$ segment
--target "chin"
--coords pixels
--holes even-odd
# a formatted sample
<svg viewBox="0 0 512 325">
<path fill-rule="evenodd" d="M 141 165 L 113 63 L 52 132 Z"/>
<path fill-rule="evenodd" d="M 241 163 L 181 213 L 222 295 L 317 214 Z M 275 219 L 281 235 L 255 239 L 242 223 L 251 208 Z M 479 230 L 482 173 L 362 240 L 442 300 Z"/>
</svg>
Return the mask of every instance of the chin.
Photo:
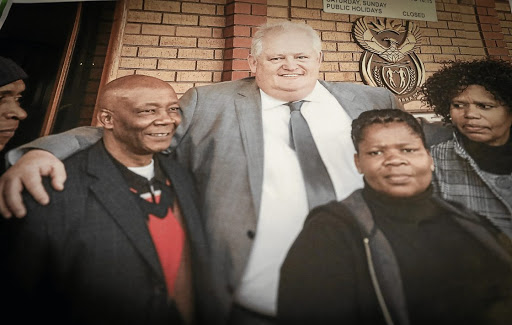
<svg viewBox="0 0 512 325">
<path fill-rule="evenodd" d="M 423 192 L 423 190 L 413 189 L 409 188 L 396 188 L 398 189 L 393 189 L 385 191 L 384 194 L 391 197 L 399 198 L 403 198 L 412 197 L 417 195 Z"/>
</svg>

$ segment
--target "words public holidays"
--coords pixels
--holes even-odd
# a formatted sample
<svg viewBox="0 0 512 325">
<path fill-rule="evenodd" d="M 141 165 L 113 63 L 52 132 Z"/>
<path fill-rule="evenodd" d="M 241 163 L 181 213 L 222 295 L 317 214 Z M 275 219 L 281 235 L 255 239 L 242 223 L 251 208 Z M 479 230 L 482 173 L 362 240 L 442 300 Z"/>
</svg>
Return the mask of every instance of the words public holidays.
<svg viewBox="0 0 512 325">
<path fill-rule="evenodd" d="M 435 4 L 435 0 L 383 0 L 379 1 L 365 0 L 323 0 L 323 10 L 326 12 L 347 14 L 367 16 L 372 16 L 410 20 L 437 21 L 437 16 Z"/>
</svg>

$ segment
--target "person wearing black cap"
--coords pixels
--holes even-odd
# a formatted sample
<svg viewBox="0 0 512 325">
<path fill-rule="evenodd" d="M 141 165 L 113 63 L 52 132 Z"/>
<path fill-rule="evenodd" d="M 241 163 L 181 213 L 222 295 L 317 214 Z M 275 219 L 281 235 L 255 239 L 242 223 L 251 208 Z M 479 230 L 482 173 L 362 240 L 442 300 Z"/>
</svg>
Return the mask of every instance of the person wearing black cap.
<svg viewBox="0 0 512 325">
<path fill-rule="evenodd" d="M 19 125 L 19 121 L 25 119 L 28 115 L 20 105 L 19 101 L 22 93 L 25 89 L 25 84 L 23 80 L 28 77 L 24 70 L 9 58 L 0 57 L 0 151 L 3 150 L 8 141 L 14 136 L 15 132 Z M 5 166 L 0 166 L 1 170 Z"/>
</svg>

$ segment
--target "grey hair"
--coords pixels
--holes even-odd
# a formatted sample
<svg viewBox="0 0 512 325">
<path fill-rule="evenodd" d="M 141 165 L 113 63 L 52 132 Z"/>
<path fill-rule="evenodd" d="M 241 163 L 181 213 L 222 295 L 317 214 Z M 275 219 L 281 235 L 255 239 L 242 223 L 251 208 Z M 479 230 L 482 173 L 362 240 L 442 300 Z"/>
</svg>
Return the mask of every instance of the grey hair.
<svg viewBox="0 0 512 325">
<path fill-rule="evenodd" d="M 261 53 L 263 49 L 263 38 L 268 35 L 274 32 L 299 31 L 310 37 L 311 41 L 311 46 L 317 53 L 321 52 L 322 48 L 320 36 L 318 34 L 312 27 L 306 24 L 302 23 L 287 21 L 281 21 L 277 22 L 273 22 L 264 24 L 258 27 L 258 30 L 255 34 L 252 40 L 251 49 L 251 56 L 258 57 Z"/>
</svg>

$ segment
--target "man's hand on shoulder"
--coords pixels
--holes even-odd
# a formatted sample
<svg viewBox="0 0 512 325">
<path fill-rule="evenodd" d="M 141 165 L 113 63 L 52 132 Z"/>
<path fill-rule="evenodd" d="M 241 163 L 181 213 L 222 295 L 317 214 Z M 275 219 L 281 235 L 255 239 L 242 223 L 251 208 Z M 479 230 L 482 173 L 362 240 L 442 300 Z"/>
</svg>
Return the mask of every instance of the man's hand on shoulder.
<svg viewBox="0 0 512 325">
<path fill-rule="evenodd" d="M 42 176 L 49 176 L 51 179 L 51 184 L 54 189 L 59 191 L 63 190 L 66 177 L 66 172 L 63 163 L 48 151 L 40 150 L 31 150 L 21 157 L 15 165 L 8 169 L 0 179 L 0 212 L 5 218 L 9 218 L 13 215 L 20 218 L 26 215 L 26 209 L 23 202 L 22 196 L 22 192 L 24 188 L 33 196 L 36 201 L 43 205 L 49 204 L 49 197 L 42 183 Z"/>
</svg>

